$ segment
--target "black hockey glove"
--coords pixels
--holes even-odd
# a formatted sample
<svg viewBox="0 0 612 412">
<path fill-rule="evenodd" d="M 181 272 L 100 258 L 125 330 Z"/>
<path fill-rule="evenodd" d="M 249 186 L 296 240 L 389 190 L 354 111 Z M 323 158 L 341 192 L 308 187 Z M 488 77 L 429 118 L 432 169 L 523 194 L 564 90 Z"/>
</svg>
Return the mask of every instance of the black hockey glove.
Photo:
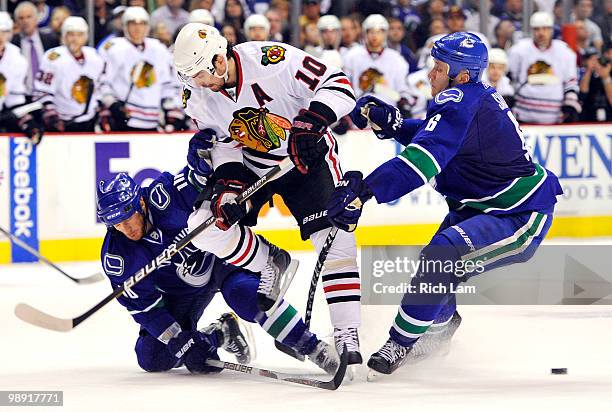
<svg viewBox="0 0 612 412">
<path fill-rule="evenodd" d="M 22 132 L 31 139 L 33 145 L 37 145 L 41 142 L 43 135 L 44 130 L 41 124 L 32 114 L 28 113 L 18 120 L 18 125 Z"/>
<path fill-rule="evenodd" d="M 211 359 L 219 360 L 214 340 L 211 336 L 198 331 L 182 331 L 176 336 L 168 341 L 167 348 L 177 359 L 183 360 L 185 365 L 190 372 L 195 373 L 218 373 L 222 369 L 210 366 L 206 364 L 206 360 Z"/>
<path fill-rule="evenodd" d="M 237 180 L 220 179 L 215 183 L 211 200 L 211 209 L 213 216 L 217 219 L 216 226 L 220 229 L 224 231 L 228 229 L 246 215 L 250 209 L 250 201 L 239 204 L 235 200 L 238 195 L 243 192 L 246 188 L 245 184 Z"/>
<path fill-rule="evenodd" d="M 111 122 L 110 122 L 112 130 L 121 130 L 125 128 L 127 124 L 128 118 L 124 102 L 115 101 L 107 108 L 110 112 L 111 116 Z"/>
<path fill-rule="evenodd" d="M 308 169 L 318 164 L 329 149 L 325 141 L 324 134 L 328 126 L 327 121 L 324 117 L 310 110 L 302 109 L 299 113 L 293 120 L 288 141 L 288 152 L 291 159 L 298 170 L 303 174 L 308 173 Z"/>
<path fill-rule="evenodd" d="M 578 122 L 579 118 L 579 114 L 575 107 L 570 105 L 563 105 L 561 108 L 563 115 L 563 123 L 573 123 Z"/>
</svg>

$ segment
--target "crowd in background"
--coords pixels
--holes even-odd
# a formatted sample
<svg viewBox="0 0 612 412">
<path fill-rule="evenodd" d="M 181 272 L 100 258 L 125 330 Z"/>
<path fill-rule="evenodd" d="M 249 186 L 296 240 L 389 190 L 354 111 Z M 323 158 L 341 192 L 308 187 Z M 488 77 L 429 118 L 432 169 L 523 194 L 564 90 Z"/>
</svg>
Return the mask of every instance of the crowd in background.
<svg viewBox="0 0 612 412">
<path fill-rule="evenodd" d="M 479 35 L 490 49 L 490 65 L 484 80 L 496 87 L 512 107 L 518 106 L 519 122 L 552 123 L 612 120 L 612 81 L 610 75 L 612 55 L 612 1 L 576 0 L 571 15 L 572 50 L 561 39 L 561 0 L 536 0 L 529 32 L 523 30 L 523 0 L 492 0 L 487 33 L 479 33 L 479 1 L 465 0 L 459 6 L 448 0 L 302 0 L 298 46 L 326 62 L 344 68 L 358 94 L 373 93 L 398 106 L 407 117 L 423 118 L 431 96 L 427 74 L 431 63 L 429 53 L 434 41 L 446 34 L 459 31 L 470 31 Z M 191 125 L 180 116 L 180 85 L 176 79 L 166 80 L 171 86 L 160 88 L 159 102 L 143 108 L 136 102 L 128 108 L 130 102 L 114 90 L 116 82 L 106 74 L 106 92 L 103 78 L 113 58 L 112 42 L 125 37 L 141 51 L 135 41 L 145 42 L 136 34 L 126 35 L 127 23 L 144 24 L 144 36 L 156 39 L 170 51 L 160 59 L 171 61 L 171 48 L 178 30 L 188 22 L 200 22 L 216 26 L 232 45 L 252 40 L 292 41 L 291 6 L 290 0 L 130 0 L 124 1 L 94 0 L 94 21 L 85 23 L 94 26 L 94 43 L 102 63 L 100 73 L 88 75 L 91 85 L 85 81 L 79 87 L 87 89 L 95 98 L 82 97 L 73 108 L 84 117 L 75 123 L 76 113 L 62 113 L 54 102 L 55 92 L 49 88 L 52 81 L 40 66 L 53 66 L 53 49 L 67 42 L 67 31 L 84 32 L 83 22 L 72 20 L 67 30 L 63 25 L 69 16 L 87 16 L 83 0 L 51 1 L 36 0 L 31 2 L 8 1 L 9 10 L 0 21 L 0 107 L 5 112 L 18 106 L 10 98 L 11 93 L 25 95 L 25 101 L 19 100 L 18 105 L 36 100 L 43 102 L 42 123 L 36 127 L 34 116 L 28 127 L 55 131 L 94 130 L 151 130 L 154 126 L 141 127 L 127 126 L 127 119 L 139 110 L 163 112 L 159 122 L 166 131 L 187 128 Z M 18 47 L 27 64 L 25 71 L 25 90 L 9 90 L 11 86 L 2 68 L 11 66 L 2 58 L 8 54 L 5 45 L 8 41 Z M 547 53 L 547 49 L 559 50 L 555 56 L 563 56 L 563 62 L 536 60 L 526 66 L 519 61 L 530 55 L 526 41 L 536 45 L 536 52 Z M 540 90 L 552 90 L 556 80 L 562 97 L 551 97 L 548 103 Z M 344 118 L 336 131 L 341 133 L 351 127 Z M 11 129 L 6 116 L 0 119 L 0 128 Z M 26 131 L 24 119 L 18 115 L 16 120 L 21 131 Z M 57 127 L 57 121 L 66 123 L 69 117 L 71 127 Z M 136 6 L 147 10 L 146 16 L 133 11 Z M 540 94 L 536 102 L 529 99 L 528 93 Z M 132 93 L 133 81 L 127 96 L 138 96 L 139 90 Z M 113 120 L 118 114 L 125 117 L 119 124 Z M 73 52 L 84 54 L 77 48 L 65 46 Z M 532 116 L 520 116 L 521 107 Z M 131 10 L 130 19 L 123 18 L 127 10 Z M 150 87 L 146 82 L 135 87 Z M 61 71 L 50 76 L 62 77 Z"/>
</svg>

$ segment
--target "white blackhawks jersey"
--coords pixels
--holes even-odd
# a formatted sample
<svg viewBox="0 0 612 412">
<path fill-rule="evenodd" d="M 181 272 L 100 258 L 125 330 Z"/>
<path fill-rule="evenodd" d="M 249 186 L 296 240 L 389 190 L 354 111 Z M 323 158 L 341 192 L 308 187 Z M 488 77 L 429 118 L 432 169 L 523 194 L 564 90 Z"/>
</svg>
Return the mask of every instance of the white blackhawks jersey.
<svg viewBox="0 0 612 412">
<path fill-rule="evenodd" d="M 34 85 L 34 97 L 44 103 L 52 105 L 62 120 L 73 120 L 78 123 L 91 120 L 95 115 L 98 104 L 99 94 L 100 78 L 104 69 L 104 62 L 93 47 L 82 47 L 82 58 L 75 58 L 66 46 L 60 46 L 49 50 L 44 55 Z M 87 106 L 87 113 L 83 112 Z"/>
<path fill-rule="evenodd" d="M 407 81 L 410 92 L 415 97 L 415 102 L 411 109 L 410 116 L 414 119 L 425 119 L 429 102 L 432 98 L 431 91 L 431 85 L 428 76 L 430 69 L 426 67 L 425 68 L 410 74 Z"/>
<path fill-rule="evenodd" d="M 412 101 L 408 88 L 407 81 L 409 66 L 403 57 L 395 50 L 385 47 L 381 53 L 371 53 L 362 45 L 355 46 L 343 56 L 344 70 L 352 83 L 358 97 L 367 94 L 372 95 L 390 104 L 394 105 L 402 98 Z"/>
<path fill-rule="evenodd" d="M 308 108 L 312 101 L 321 102 L 331 109 L 339 119 L 355 107 L 355 98 L 348 78 L 337 68 L 329 67 L 305 52 L 287 44 L 270 42 L 247 42 L 234 47 L 237 75 L 237 86 L 229 91 L 215 92 L 185 83 L 183 90 L 183 106 L 187 115 L 191 117 L 200 129 L 212 128 L 218 139 L 212 150 L 212 161 L 215 168 L 222 164 L 233 161 L 240 162 L 261 176 L 287 156 L 288 138 L 293 119 L 301 109 Z M 329 132 L 326 136 L 331 147 L 336 143 Z"/>
<path fill-rule="evenodd" d="M 5 46 L 4 52 L 0 58 L 0 110 L 12 108 L 24 104 L 26 100 L 25 96 L 26 92 L 25 80 L 28 69 L 28 64 L 26 59 L 22 56 L 19 48 L 13 44 L 7 43 Z"/>
<path fill-rule="evenodd" d="M 562 117 L 561 106 L 566 105 L 572 105 L 579 113 L 577 73 L 576 54 L 561 40 L 552 40 L 551 46 L 544 50 L 539 49 L 531 38 L 520 40 L 508 53 L 509 69 L 516 93 L 516 103 L 513 111 L 519 121 L 534 123 L 559 123 Z"/>
<path fill-rule="evenodd" d="M 102 89 L 103 101 L 107 100 L 109 96 L 113 99 L 125 103 L 129 119 L 127 125 L 134 128 L 155 129 L 158 125 L 162 107 L 162 101 L 167 100 L 171 103 L 167 107 L 180 108 L 180 85 L 173 66 L 171 54 L 166 47 L 156 39 L 146 38 L 143 46 L 136 46 L 126 38 L 122 37 L 113 39 L 105 44 L 106 67 L 102 82 Z"/>
</svg>

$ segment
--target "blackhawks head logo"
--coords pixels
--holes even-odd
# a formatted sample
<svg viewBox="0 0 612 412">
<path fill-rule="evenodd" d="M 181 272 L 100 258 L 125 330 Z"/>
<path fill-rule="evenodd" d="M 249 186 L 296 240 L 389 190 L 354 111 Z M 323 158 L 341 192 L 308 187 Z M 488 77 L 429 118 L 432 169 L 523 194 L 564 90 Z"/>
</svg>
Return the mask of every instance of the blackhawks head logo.
<svg viewBox="0 0 612 412">
<path fill-rule="evenodd" d="M 1 72 L 0 75 L 0 98 L 2 98 L 6 96 L 7 94 L 6 78 Z"/>
<path fill-rule="evenodd" d="M 381 72 L 374 68 L 369 68 L 362 73 L 359 78 L 359 88 L 365 92 L 371 92 L 376 84 L 384 84 L 385 82 L 383 75 Z"/>
<path fill-rule="evenodd" d="M 89 98 L 89 96 L 93 91 L 93 80 L 85 76 L 80 76 L 78 80 L 74 83 L 71 89 L 71 95 L 74 100 L 80 104 L 85 104 Z"/>
<path fill-rule="evenodd" d="M 156 80 L 154 68 L 149 62 L 141 61 L 134 66 L 131 71 L 131 78 L 136 88 L 143 88 L 152 86 Z"/>
<path fill-rule="evenodd" d="M 553 69 L 551 65 L 546 62 L 542 60 L 538 60 L 532 64 L 528 67 L 527 74 L 528 83 L 534 85 L 543 85 L 556 84 L 560 82 L 560 80 L 555 74 Z"/>
<path fill-rule="evenodd" d="M 281 147 L 281 140 L 286 140 L 286 133 L 291 127 L 291 122 L 285 118 L 271 113 L 265 108 L 259 108 L 247 107 L 233 112 L 234 118 L 230 124 L 229 129 L 230 135 L 232 139 L 241 143 L 247 147 L 262 152 L 267 152 Z"/>
<path fill-rule="evenodd" d="M 286 49 L 277 45 L 272 46 L 265 46 L 261 48 L 263 55 L 262 54 L 261 64 L 265 66 L 272 64 L 276 64 L 285 59 L 285 55 Z"/>
</svg>

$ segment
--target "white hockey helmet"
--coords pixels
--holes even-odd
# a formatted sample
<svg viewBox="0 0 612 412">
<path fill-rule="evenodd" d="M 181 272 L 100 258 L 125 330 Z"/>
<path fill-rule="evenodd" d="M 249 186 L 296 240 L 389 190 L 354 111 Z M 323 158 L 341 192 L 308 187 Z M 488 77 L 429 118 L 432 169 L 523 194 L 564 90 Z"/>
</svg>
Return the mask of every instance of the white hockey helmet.
<svg viewBox="0 0 612 412">
<path fill-rule="evenodd" d="M 330 30 L 340 30 L 341 26 L 340 20 L 334 15 L 326 15 L 320 17 L 317 23 L 317 27 L 319 31 Z"/>
<path fill-rule="evenodd" d="M 363 21 L 362 26 L 363 31 L 366 32 L 371 29 L 377 29 L 385 31 L 389 31 L 389 24 L 386 18 L 380 14 L 371 14 Z"/>
<path fill-rule="evenodd" d="M 123 13 L 122 18 L 122 24 L 125 30 L 129 22 L 143 22 L 149 25 L 149 15 L 147 11 L 142 7 L 134 6 L 130 6 L 132 7 L 127 7 Z"/>
<path fill-rule="evenodd" d="M 215 21 L 213 15 L 209 10 L 203 9 L 195 9 L 190 12 L 189 19 L 189 23 L 200 23 L 205 24 L 210 26 L 214 26 Z"/>
<path fill-rule="evenodd" d="M 83 33 L 87 35 L 89 28 L 87 22 L 82 17 L 74 16 L 68 16 L 64 21 L 61 28 L 62 37 L 63 39 L 68 32 L 78 32 Z"/>
<path fill-rule="evenodd" d="M 227 79 L 227 69 L 225 74 L 221 75 L 217 74 L 214 67 L 214 59 L 216 55 L 221 55 L 226 58 L 228 44 L 226 39 L 221 35 L 217 29 L 211 26 L 200 23 L 187 23 L 180 31 L 176 39 L 174 47 L 173 56 L 174 64 L 177 70 L 182 76 L 193 77 L 203 70 L 217 77 Z"/>
<path fill-rule="evenodd" d="M 493 63 L 496 64 L 502 64 L 506 66 L 507 68 L 508 64 L 508 58 L 506 52 L 502 49 L 498 48 L 494 48 L 489 51 L 488 57 L 489 55 L 489 64 Z"/>
<path fill-rule="evenodd" d="M 547 27 L 553 27 L 554 23 L 553 18 L 551 14 L 543 11 L 539 11 L 534 13 L 530 18 L 530 28 Z"/>
<path fill-rule="evenodd" d="M 13 21 L 11 18 L 9 13 L 2 11 L 0 11 L 0 31 L 8 31 L 12 33 L 13 27 Z"/>
<path fill-rule="evenodd" d="M 270 23 L 268 19 L 264 15 L 258 14 L 252 14 L 245 20 L 244 25 L 244 33 L 248 40 L 251 40 L 250 35 L 250 29 L 256 27 L 263 27 L 266 33 L 266 38 L 269 34 L 270 28 Z"/>
</svg>

